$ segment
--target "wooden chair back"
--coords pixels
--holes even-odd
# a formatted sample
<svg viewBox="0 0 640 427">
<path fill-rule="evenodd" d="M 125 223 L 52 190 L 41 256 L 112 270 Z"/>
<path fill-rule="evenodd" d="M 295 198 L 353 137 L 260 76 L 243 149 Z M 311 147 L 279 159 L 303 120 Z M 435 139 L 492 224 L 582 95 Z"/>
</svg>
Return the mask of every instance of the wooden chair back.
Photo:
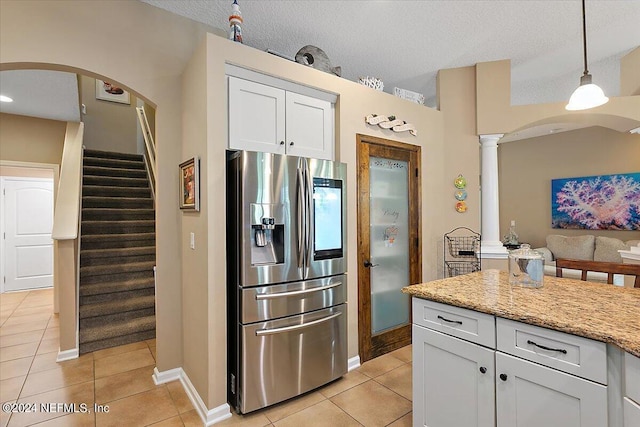
<svg viewBox="0 0 640 427">
<path fill-rule="evenodd" d="M 562 269 L 565 268 L 577 270 L 581 270 L 581 280 L 586 281 L 587 279 L 587 271 L 607 273 L 607 284 L 613 284 L 613 274 L 619 274 L 635 276 L 634 288 L 640 288 L 640 264 L 629 264 L 606 262 L 568 259 L 556 259 L 556 277 L 563 277 Z"/>
</svg>

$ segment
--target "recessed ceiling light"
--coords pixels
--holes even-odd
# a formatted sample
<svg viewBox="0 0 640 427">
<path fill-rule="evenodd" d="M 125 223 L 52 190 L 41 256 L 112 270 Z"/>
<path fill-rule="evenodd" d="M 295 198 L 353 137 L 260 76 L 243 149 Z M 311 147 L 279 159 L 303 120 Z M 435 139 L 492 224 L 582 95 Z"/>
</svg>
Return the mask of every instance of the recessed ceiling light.
<svg viewBox="0 0 640 427">
<path fill-rule="evenodd" d="M 9 97 L 4 95 L 0 95 L 0 102 L 13 102 L 13 99 Z"/>
</svg>

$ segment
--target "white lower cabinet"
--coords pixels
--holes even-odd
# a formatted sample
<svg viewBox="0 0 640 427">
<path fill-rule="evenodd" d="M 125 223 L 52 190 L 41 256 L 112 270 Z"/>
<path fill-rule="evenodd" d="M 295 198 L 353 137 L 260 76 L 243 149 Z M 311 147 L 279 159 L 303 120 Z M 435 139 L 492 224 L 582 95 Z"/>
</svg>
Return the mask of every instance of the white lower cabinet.
<svg viewBox="0 0 640 427">
<path fill-rule="evenodd" d="M 486 427 L 495 426 L 494 382 L 494 350 L 450 336 L 414 324 L 412 329 L 413 353 L 413 425 L 433 427 L 471 426 Z"/>
<path fill-rule="evenodd" d="M 498 318 L 493 329 L 486 326 L 487 315 L 470 310 L 413 298 L 413 427 L 487 427 L 605 427 L 610 425 L 608 418 L 608 398 L 607 379 L 606 345 L 600 342 L 514 321 Z M 625 427 L 635 427 L 636 407 L 632 400 L 627 399 L 625 410 Z M 471 337 L 467 341 L 457 337 Z"/>
<path fill-rule="evenodd" d="M 607 426 L 607 388 L 600 384 L 531 362 L 496 351 L 496 407 L 498 427 L 530 427 L 549 426 L 578 427 L 600 427 Z"/>
</svg>

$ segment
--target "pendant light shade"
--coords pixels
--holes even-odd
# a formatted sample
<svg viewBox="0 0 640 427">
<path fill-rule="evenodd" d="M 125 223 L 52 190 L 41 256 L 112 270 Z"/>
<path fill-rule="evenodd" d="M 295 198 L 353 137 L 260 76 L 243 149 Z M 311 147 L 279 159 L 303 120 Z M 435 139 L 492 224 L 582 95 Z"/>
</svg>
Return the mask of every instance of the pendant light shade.
<svg viewBox="0 0 640 427">
<path fill-rule="evenodd" d="M 605 96 L 603 90 L 598 86 L 592 83 L 592 77 L 589 73 L 587 65 L 587 54 L 586 25 L 585 0 L 582 0 L 583 34 L 584 62 L 584 71 L 580 81 L 580 85 L 573 93 L 570 98 L 569 102 L 564 109 L 572 111 L 590 109 L 604 104 L 608 102 L 609 98 Z"/>
</svg>

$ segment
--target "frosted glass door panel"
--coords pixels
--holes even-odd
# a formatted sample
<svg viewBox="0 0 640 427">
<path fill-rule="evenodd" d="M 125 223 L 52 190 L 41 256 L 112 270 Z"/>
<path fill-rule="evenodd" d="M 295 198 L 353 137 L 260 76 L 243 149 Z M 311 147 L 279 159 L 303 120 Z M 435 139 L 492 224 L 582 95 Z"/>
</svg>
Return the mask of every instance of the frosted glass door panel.
<svg viewBox="0 0 640 427">
<path fill-rule="evenodd" d="M 388 329 L 408 324 L 409 320 L 409 297 L 401 292 L 401 288 L 409 285 L 409 277 L 408 216 L 409 212 L 408 199 L 408 162 L 382 158 L 370 157 L 369 173 L 370 185 L 370 245 L 371 267 L 370 271 L 371 293 L 371 317 L 372 335 Z"/>
</svg>

